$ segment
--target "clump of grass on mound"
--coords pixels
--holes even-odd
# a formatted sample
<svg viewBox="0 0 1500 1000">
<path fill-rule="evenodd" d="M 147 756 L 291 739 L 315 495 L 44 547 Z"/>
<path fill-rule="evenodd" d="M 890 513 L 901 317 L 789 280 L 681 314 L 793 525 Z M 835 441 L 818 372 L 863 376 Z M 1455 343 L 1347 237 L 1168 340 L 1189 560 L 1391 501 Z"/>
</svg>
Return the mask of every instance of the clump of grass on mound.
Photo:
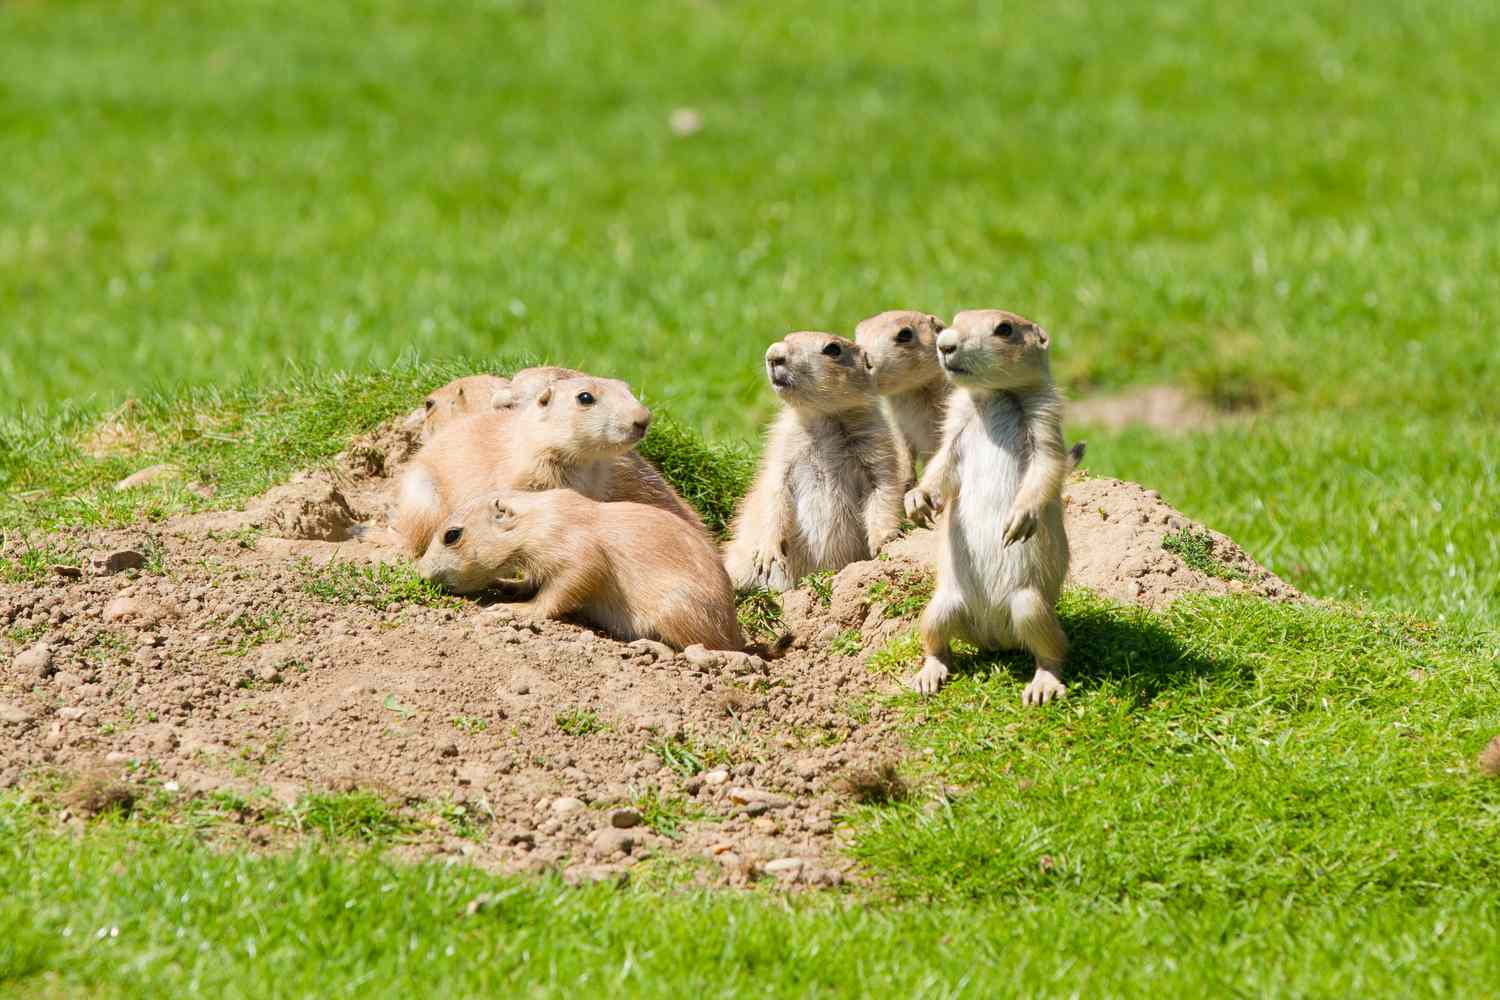
<svg viewBox="0 0 1500 1000">
<path fill-rule="evenodd" d="M 726 533 L 738 500 L 747 491 L 755 469 L 755 458 L 746 446 L 709 444 L 699 435 L 668 417 L 657 417 L 638 449 L 701 515 L 710 530 L 721 536 Z"/>
<path fill-rule="evenodd" d="M 401 604 L 415 604 L 430 607 L 454 607 L 462 603 L 430 581 L 422 579 L 409 566 L 384 563 L 363 564 L 348 562 L 335 562 L 317 568 L 303 585 L 305 592 L 331 603 L 362 604 L 381 610 Z"/>
<path fill-rule="evenodd" d="M 415 828 L 415 822 L 404 816 L 381 796 L 367 789 L 340 793 L 316 793 L 305 796 L 288 813 L 298 832 L 317 832 L 332 840 L 354 840 L 368 842 L 383 842 Z"/>
<path fill-rule="evenodd" d="M 1164 549 L 1178 556 L 1189 567 L 1218 579 L 1246 582 L 1249 578 L 1243 571 L 1225 564 L 1215 557 L 1213 550 L 1213 538 L 1205 531 L 1184 528 L 1178 532 L 1164 538 L 1161 545 Z"/>
</svg>

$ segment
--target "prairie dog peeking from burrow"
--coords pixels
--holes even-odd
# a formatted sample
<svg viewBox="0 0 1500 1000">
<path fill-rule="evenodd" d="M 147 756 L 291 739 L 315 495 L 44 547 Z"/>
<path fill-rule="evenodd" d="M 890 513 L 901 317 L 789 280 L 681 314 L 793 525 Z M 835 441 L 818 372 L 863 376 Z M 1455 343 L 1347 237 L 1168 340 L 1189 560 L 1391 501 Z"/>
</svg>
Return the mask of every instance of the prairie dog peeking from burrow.
<svg viewBox="0 0 1500 1000">
<path fill-rule="evenodd" d="M 918 460 L 928 459 L 940 445 L 943 414 L 950 387 L 939 361 L 935 340 L 946 326 L 937 316 L 913 310 L 896 310 L 879 313 L 856 325 L 855 339 L 872 363 L 877 387 L 889 417 L 908 451 L 908 457 L 914 469 Z"/>
<path fill-rule="evenodd" d="M 1036 657 L 1035 675 L 1022 694 L 1025 704 L 1041 704 L 1067 692 L 1060 675 L 1068 643 L 1054 609 L 1069 566 L 1060 491 L 1073 463 L 1064 449 L 1060 419 L 1063 404 L 1050 375 L 1048 334 L 1026 318 L 996 309 L 959 313 L 936 341 L 941 362 L 953 386 L 940 448 L 927 465 L 919 485 L 905 496 L 906 512 L 919 521 L 941 510 L 939 564 L 935 592 L 919 621 L 924 661 L 910 685 L 924 695 L 936 691 L 949 674 L 951 640 L 962 639 L 986 650 L 1024 648 Z"/>
<path fill-rule="evenodd" d="M 850 340 L 829 333 L 795 332 L 768 347 L 765 358 L 768 380 L 785 405 L 771 427 L 756 482 L 742 503 L 725 550 L 725 565 L 734 584 L 741 592 L 763 587 L 775 591 L 790 589 L 802 576 L 870 558 L 897 533 L 902 519 L 901 496 L 909 474 L 886 416 L 880 411 L 871 364 L 862 349 Z"/>
<path fill-rule="evenodd" d="M 417 565 L 419 574 L 457 593 L 477 592 L 519 571 L 536 590 L 533 598 L 515 607 L 526 618 L 557 618 L 575 614 L 623 641 L 654 638 L 678 648 L 697 643 L 716 650 L 745 650 L 745 639 L 737 618 L 733 589 L 709 537 L 659 508 L 629 502 L 601 503 L 568 489 L 487 495 L 469 501 L 445 519 Z"/>
<path fill-rule="evenodd" d="M 509 389 L 509 379 L 489 374 L 476 374 L 458 378 L 428 393 L 421 406 L 406 417 L 406 427 L 420 430 L 420 440 L 428 440 L 441 428 L 461 418 L 490 411 L 497 393 Z"/>
</svg>

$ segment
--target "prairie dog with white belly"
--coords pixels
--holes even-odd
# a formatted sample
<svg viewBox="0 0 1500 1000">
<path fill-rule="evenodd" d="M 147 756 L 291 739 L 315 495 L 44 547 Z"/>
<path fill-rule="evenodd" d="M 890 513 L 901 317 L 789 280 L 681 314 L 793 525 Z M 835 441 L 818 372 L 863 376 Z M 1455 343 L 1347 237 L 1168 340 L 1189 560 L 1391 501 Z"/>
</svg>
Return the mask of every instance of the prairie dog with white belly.
<svg viewBox="0 0 1500 1000">
<path fill-rule="evenodd" d="M 951 387 L 945 378 L 936 347 L 936 340 L 946 325 L 936 316 L 912 310 L 896 310 L 881 313 L 864 320 L 855 327 L 855 339 L 872 363 L 878 391 L 889 416 L 908 451 L 908 459 L 914 469 L 918 461 L 929 459 L 940 445 L 944 409 Z"/>
<path fill-rule="evenodd" d="M 902 492 L 909 476 L 887 419 L 879 409 L 874 377 L 866 354 L 849 339 L 826 333 L 795 331 L 769 347 L 765 355 L 768 380 L 785 405 L 770 430 L 760 471 L 736 518 L 723 559 L 734 586 L 742 592 L 764 587 L 777 592 L 791 588 L 807 573 L 839 569 L 852 562 L 871 558 L 898 532 L 902 518 Z"/>
<path fill-rule="evenodd" d="M 1064 528 L 1060 490 L 1072 464 L 1064 448 L 1060 421 L 1062 403 L 1050 376 L 1048 335 L 1037 324 L 999 309 L 961 312 L 936 341 L 941 364 L 955 388 L 949 402 L 941 446 L 927 466 L 920 484 L 905 496 L 907 514 L 918 520 L 941 508 L 939 567 L 935 592 L 920 621 L 924 660 L 910 685 L 923 694 L 934 693 L 949 676 L 950 641 L 961 638 L 986 650 L 1024 647 L 1036 657 L 1036 672 L 1022 694 L 1024 704 L 1040 704 L 1067 693 L 1060 676 L 1068 642 L 1054 611 L 1068 565 L 1068 546 Z"/>
</svg>

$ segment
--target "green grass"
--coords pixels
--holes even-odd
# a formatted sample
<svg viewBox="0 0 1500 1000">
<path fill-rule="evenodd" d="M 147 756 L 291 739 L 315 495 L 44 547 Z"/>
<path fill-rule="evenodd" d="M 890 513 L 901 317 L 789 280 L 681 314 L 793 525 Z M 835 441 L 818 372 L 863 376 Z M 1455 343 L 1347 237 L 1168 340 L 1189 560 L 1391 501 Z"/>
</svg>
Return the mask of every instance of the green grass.
<svg viewBox="0 0 1500 1000">
<path fill-rule="evenodd" d="M 379 610 L 410 604 L 434 607 L 457 607 L 461 601 L 446 594 L 437 585 L 418 576 L 410 566 L 402 564 L 378 563 L 369 564 L 330 562 L 314 569 L 308 564 L 309 575 L 302 588 L 308 593 L 330 603 L 366 605 Z"/>
<path fill-rule="evenodd" d="M 290 821 L 299 832 L 313 832 L 332 840 L 349 840 L 380 843 L 412 829 L 413 823 L 402 815 L 382 797 L 368 790 L 340 793 L 322 793 L 306 795 L 290 812 Z"/>
<path fill-rule="evenodd" d="M 559 730 L 569 736 L 578 737 L 586 736 L 605 730 L 606 726 L 595 711 L 575 708 L 556 714 L 554 721 Z"/>
<path fill-rule="evenodd" d="M 873 888 L 806 900 L 504 881 L 464 867 L 399 866 L 350 845 L 391 843 L 408 820 L 379 801 L 306 800 L 296 813 L 330 843 L 261 859 L 199 842 L 242 804 L 214 802 L 167 820 L 143 806 L 74 837 L 13 794 L 0 801 L 0 990 L 26 995 L 369 994 L 896 995 L 1094 994 L 1441 995 L 1500 980 L 1500 782 L 1477 775 L 1473 755 L 1500 727 L 1500 551 L 1495 328 L 1500 325 L 1500 107 L 1491 94 L 1500 9 L 1489 3 L 1079 3 L 791 5 L 482 3 L 78 2 L 0 4 L 0 580 L 24 586 L 80 555 L 36 536 L 55 525 L 115 526 L 242 503 L 464 372 L 550 360 L 626 377 L 659 415 L 643 447 L 720 533 L 754 466 L 751 442 L 776 405 L 760 374 L 764 345 L 793 327 L 842 330 L 883 307 L 1012 306 L 1053 332 L 1057 378 L 1072 396 L 1168 381 L 1239 417 L 1184 436 L 1087 428 L 1089 471 L 1143 481 L 1308 593 L 1345 602 L 1325 609 L 1200 598 L 1148 615 L 1068 593 L 1061 608 L 1073 645 L 1070 699 L 1053 710 L 1021 712 L 1022 659 L 961 656 L 958 681 L 929 704 L 904 699 L 916 794 L 845 819 Z M 400 570 L 343 566 L 308 576 L 325 600 L 383 606 L 443 599 Z M 911 633 L 866 656 L 871 671 L 904 676 L 919 648 Z M 680 740 L 651 749 L 684 775 L 728 754 Z M 778 603 L 752 598 L 739 608 L 748 632 L 768 637 L 781 627 Z M 112 483 L 158 461 L 179 466 L 180 477 L 123 494 Z M 129 398 L 119 450 L 89 448 L 98 420 Z M 703 112 L 702 133 L 674 137 L 666 121 L 681 104 Z M 878 598 L 903 617 L 925 594 L 906 580 Z M 277 624 L 246 622 L 247 644 Z"/>
<path fill-rule="evenodd" d="M 1163 538 L 1162 548 L 1179 556 L 1187 566 L 1219 579 L 1244 581 L 1249 578 L 1244 572 L 1222 563 L 1213 553 L 1213 539 L 1207 532 L 1187 527 Z"/>
</svg>

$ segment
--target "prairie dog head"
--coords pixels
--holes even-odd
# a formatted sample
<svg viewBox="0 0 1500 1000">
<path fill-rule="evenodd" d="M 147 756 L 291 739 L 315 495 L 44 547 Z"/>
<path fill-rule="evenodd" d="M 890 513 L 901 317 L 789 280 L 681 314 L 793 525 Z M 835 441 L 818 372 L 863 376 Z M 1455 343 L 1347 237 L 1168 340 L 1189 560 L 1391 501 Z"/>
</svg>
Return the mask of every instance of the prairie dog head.
<svg viewBox="0 0 1500 1000">
<path fill-rule="evenodd" d="M 846 338 L 823 332 L 794 332 L 768 347 L 765 357 L 768 378 L 777 395 L 795 409 L 829 413 L 870 406 L 875 394 L 875 379 L 870 360 L 859 346 Z"/>
<path fill-rule="evenodd" d="M 524 422 L 528 441 L 536 448 L 550 450 L 568 458 L 587 460 L 611 458 L 625 453 L 645 436 L 652 418 L 651 411 L 637 400 L 624 381 L 588 376 L 559 379 L 543 386 L 533 399 L 515 404 L 516 419 Z"/>
<path fill-rule="evenodd" d="M 585 372 L 554 366 L 539 366 L 523 369 L 514 373 L 506 386 L 498 387 L 491 400 L 494 409 L 507 409 L 534 400 L 544 388 L 561 379 L 587 377 Z"/>
<path fill-rule="evenodd" d="M 1049 359 L 1050 338 L 1042 328 L 1021 316 L 1001 310 L 974 310 L 957 313 L 951 326 L 937 337 L 938 355 L 945 374 L 958 386 L 1012 391 L 1034 388 L 1051 382 Z"/>
<path fill-rule="evenodd" d="M 549 529 L 545 493 L 493 493 L 472 499 L 454 511 L 435 534 L 416 566 L 418 574 L 454 593 L 472 593 L 484 590 L 516 570 L 524 568 L 537 541 L 545 538 Z"/>
<path fill-rule="evenodd" d="M 946 326 L 937 316 L 911 310 L 896 310 L 884 312 L 864 320 L 855 327 L 855 339 L 872 363 L 878 392 L 885 395 L 907 392 L 942 381 L 943 375 L 936 348 L 936 339 Z"/>
<path fill-rule="evenodd" d="M 424 400 L 423 407 L 412 412 L 406 420 L 407 427 L 420 428 L 422 439 L 430 439 L 437 430 L 449 423 L 462 417 L 488 411 L 494 396 L 507 388 L 507 379 L 487 374 L 476 374 L 456 379 L 430 392 Z"/>
</svg>

